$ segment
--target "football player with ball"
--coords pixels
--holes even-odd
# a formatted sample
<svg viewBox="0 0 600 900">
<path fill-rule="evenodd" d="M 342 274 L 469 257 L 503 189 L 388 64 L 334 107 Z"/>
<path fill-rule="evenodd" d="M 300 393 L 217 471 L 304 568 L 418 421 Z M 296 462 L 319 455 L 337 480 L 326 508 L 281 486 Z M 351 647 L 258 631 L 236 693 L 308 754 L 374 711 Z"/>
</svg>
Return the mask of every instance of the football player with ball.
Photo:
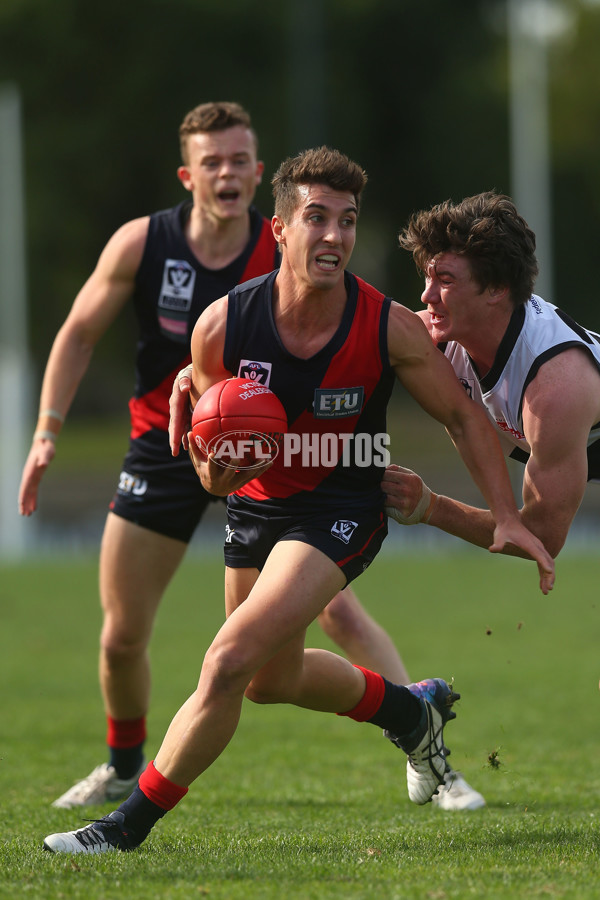
<svg viewBox="0 0 600 900">
<path fill-rule="evenodd" d="M 197 687 L 175 715 L 155 759 L 144 770 L 134 791 L 114 812 L 76 831 L 48 835 L 43 846 L 52 852 L 91 853 L 133 849 L 143 842 L 155 824 L 184 797 L 192 783 L 220 756 L 236 731 L 244 697 L 263 704 L 286 703 L 373 724 L 406 753 L 409 797 L 418 804 L 427 803 L 444 779 L 446 768 L 443 729 L 457 696 L 446 682 L 436 677 L 410 686 L 397 685 L 371 670 L 325 650 L 304 649 L 306 630 L 330 601 L 373 561 L 387 533 L 381 468 L 315 462 L 286 466 L 282 453 L 252 470 L 221 466 L 190 441 L 190 453 L 201 483 L 210 494 L 227 497 L 228 530 L 224 548 L 226 620 L 206 653 Z M 347 434 L 371 437 L 386 431 L 385 414 L 395 377 L 430 414 L 444 424 L 487 502 L 495 521 L 492 550 L 499 553 L 508 541 L 537 561 L 543 591 L 552 588 L 555 566 L 543 546 L 520 522 L 499 442 L 483 411 L 469 400 L 444 356 L 436 351 L 420 318 L 346 270 L 355 242 L 360 199 L 367 177 L 360 167 L 339 152 L 323 147 L 284 161 L 272 181 L 276 205 L 271 228 L 282 253 L 280 269 L 239 286 L 209 306 L 199 318 L 192 335 L 192 402 L 217 383 L 238 376 L 248 361 L 261 363 L 268 372 L 268 385 L 286 409 L 289 432 L 305 436 L 338 435 L 340 461 Z M 334 407 L 344 411 L 342 415 L 327 413 Z"/>
<path fill-rule="evenodd" d="M 72 808 L 105 803 L 127 797 L 145 766 L 146 719 L 150 701 L 151 674 L 148 648 L 158 607 L 208 506 L 215 500 L 201 485 L 187 454 L 172 455 L 168 441 L 169 398 L 176 373 L 190 361 L 190 335 L 200 313 L 237 283 L 272 271 L 280 261 L 270 223 L 252 203 L 264 172 L 249 113 L 235 102 L 203 103 L 186 114 L 179 129 L 181 159 L 176 176 L 190 196 L 175 207 L 129 221 L 109 239 L 91 275 L 81 289 L 52 346 L 42 384 L 38 422 L 23 471 L 19 496 L 20 513 L 29 517 L 36 511 L 41 482 L 55 455 L 57 438 L 98 341 L 127 305 L 133 306 L 139 331 L 135 393 L 130 402 L 130 444 L 107 515 L 100 551 L 99 582 L 103 618 L 99 663 L 100 683 L 104 704 L 108 758 L 54 801 L 56 808 Z M 385 631 L 369 616 L 349 589 L 339 594 L 318 619 L 326 632 L 353 660 L 375 668 L 398 680 L 409 680 L 395 646 Z M 243 377 L 261 378 L 261 369 L 249 363 Z M 471 798 L 481 796 L 467 786 Z"/>
</svg>

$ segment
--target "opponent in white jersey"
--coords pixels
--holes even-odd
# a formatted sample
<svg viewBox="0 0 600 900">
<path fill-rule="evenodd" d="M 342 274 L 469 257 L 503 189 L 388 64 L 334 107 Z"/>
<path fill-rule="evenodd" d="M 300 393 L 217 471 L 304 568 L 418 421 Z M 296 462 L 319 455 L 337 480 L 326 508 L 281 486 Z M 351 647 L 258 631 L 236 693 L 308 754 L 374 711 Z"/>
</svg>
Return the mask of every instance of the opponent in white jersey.
<svg viewBox="0 0 600 900">
<path fill-rule="evenodd" d="M 43 846 L 54 853 L 100 853 L 139 847 L 156 823 L 184 797 L 190 785 L 221 756 L 237 729 L 244 698 L 263 704 L 286 703 L 372 723 L 407 754 L 407 780 L 412 801 L 426 804 L 445 780 L 447 755 L 442 732 L 457 697 L 448 683 L 433 678 L 410 686 L 395 685 L 374 672 L 327 651 L 305 648 L 307 628 L 332 597 L 365 567 L 348 566 L 359 554 L 367 565 L 387 530 L 376 471 L 359 476 L 343 461 L 325 489 L 326 474 L 299 480 L 258 467 L 223 468 L 212 454 L 204 458 L 188 436 L 191 458 L 206 491 L 228 498 L 228 508 L 246 539 L 226 554 L 225 603 L 228 616 L 205 655 L 197 688 L 175 715 L 156 757 L 141 774 L 137 787 L 118 809 L 81 829 L 48 835 Z M 554 565 L 541 544 L 521 524 L 497 439 L 483 411 L 465 397 L 446 358 L 432 348 L 426 330 L 413 313 L 346 274 L 355 240 L 360 197 L 367 177 L 361 168 L 338 151 L 322 146 L 284 161 L 272 180 L 275 203 L 272 231 L 282 251 L 278 273 L 248 284 L 214 302 L 198 319 L 192 337 L 192 401 L 231 374 L 242 358 L 270 369 L 270 384 L 281 385 L 291 433 L 316 435 L 323 408 L 314 392 L 354 389 L 354 376 L 364 391 L 364 410 L 346 418 L 364 422 L 367 436 L 379 429 L 390 392 L 392 372 L 422 408 L 445 425 L 497 520 L 492 552 L 509 543 L 519 545 L 538 562 L 542 590 L 552 589 Z M 334 517 L 341 516 L 348 527 L 341 539 Z M 298 372 L 298 393 L 290 388 L 294 372 Z M 334 495 L 341 505 L 332 508 L 326 498 Z M 260 328 L 270 318 L 266 339 Z M 303 380 L 314 386 L 304 393 Z M 363 358 L 351 368 L 358 351 Z"/>
<path fill-rule="evenodd" d="M 588 353 L 600 372 L 600 335 L 583 328 L 561 310 L 534 294 L 527 302 L 514 310 L 492 368 L 484 377 L 480 377 L 468 353 L 460 343 L 453 341 L 439 345 L 452 364 L 459 379 L 471 397 L 486 408 L 508 455 L 524 463 L 529 459 L 531 449 L 523 425 L 523 397 L 528 386 L 536 376 L 541 366 L 567 349 L 577 347 Z M 588 440 L 588 480 L 600 480 L 600 447 L 593 446 L 600 438 L 600 421 L 590 429 Z"/>
<path fill-rule="evenodd" d="M 501 436 L 506 453 L 524 462 L 522 520 L 555 557 L 563 546 L 589 480 L 600 480 L 600 337 L 583 328 L 563 312 L 532 293 L 537 271 L 535 236 L 508 197 L 487 191 L 456 204 L 449 201 L 414 215 L 400 237 L 400 245 L 411 252 L 425 279 L 423 318 L 434 341 L 446 354 L 463 384 L 475 401 L 486 408 Z M 488 546 L 493 527 L 492 513 L 431 492 L 417 474 L 397 466 L 390 466 L 382 483 L 390 511 L 403 525 L 423 521 L 480 546 Z M 503 552 L 522 555 L 508 546 Z"/>
</svg>

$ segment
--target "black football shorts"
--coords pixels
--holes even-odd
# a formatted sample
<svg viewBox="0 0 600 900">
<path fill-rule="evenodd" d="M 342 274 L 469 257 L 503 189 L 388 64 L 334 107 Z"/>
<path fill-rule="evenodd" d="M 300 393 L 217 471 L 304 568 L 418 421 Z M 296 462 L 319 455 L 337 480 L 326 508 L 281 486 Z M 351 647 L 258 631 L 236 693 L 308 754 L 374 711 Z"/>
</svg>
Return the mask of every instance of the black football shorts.
<svg viewBox="0 0 600 900">
<path fill-rule="evenodd" d="M 225 564 L 232 568 L 262 568 L 273 546 L 279 541 L 294 540 L 305 542 L 320 550 L 340 567 L 349 583 L 368 567 L 379 551 L 388 532 L 386 515 L 379 506 L 357 507 L 349 504 L 342 507 L 337 504 L 329 510 L 290 512 L 284 504 L 278 511 L 271 505 L 231 495 L 228 499 L 226 534 L 224 549 Z"/>
<path fill-rule="evenodd" d="M 204 490 L 187 452 L 182 449 L 178 457 L 172 456 L 168 440 L 168 434 L 153 428 L 138 438 L 131 438 L 129 450 L 124 460 L 117 488 L 110 505 L 110 510 L 118 516 L 163 535 L 188 543 L 210 502 L 225 499 L 211 495 Z"/>
</svg>

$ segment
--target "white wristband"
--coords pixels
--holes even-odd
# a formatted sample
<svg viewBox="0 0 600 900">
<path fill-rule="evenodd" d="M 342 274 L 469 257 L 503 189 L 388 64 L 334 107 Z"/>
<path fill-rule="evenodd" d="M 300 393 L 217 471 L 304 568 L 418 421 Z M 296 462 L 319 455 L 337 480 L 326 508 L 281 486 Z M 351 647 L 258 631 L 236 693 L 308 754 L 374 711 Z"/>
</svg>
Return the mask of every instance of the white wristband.
<svg viewBox="0 0 600 900">
<path fill-rule="evenodd" d="M 58 436 L 56 433 L 49 430 L 36 430 L 33 436 L 33 440 L 39 439 L 48 440 L 54 443 L 56 442 Z"/>
<path fill-rule="evenodd" d="M 422 481 L 422 493 L 420 499 L 412 513 L 408 517 L 401 513 L 396 507 L 386 506 L 385 511 L 387 515 L 395 519 L 399 524 L 406 525 L 413 525 L 421 523 L 428 523 L 438 496 L 430 490 L 426 484 Z"/>
<path fill-rule="evenodd" d="M 41 410 L 39 414 L 39 418 L 45 416 L 56 419 L 62 424 L 65 422 L 64 416 L 55 409 L 47 408 L 48 409 Z"/>
</svg>

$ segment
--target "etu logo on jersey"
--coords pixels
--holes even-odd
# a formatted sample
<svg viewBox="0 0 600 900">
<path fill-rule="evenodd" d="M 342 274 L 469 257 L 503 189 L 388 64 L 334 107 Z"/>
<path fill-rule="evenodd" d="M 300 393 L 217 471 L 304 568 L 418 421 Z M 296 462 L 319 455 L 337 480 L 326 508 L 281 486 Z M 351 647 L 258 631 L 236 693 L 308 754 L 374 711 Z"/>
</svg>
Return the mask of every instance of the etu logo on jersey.
<svg viewBox="0 0 600 900">
<path fill-rule="evenodd" d="M 364 400 L 364 386 L 349 388 L 319 388 L 315 390 L 313 411 L 315 418 L 333 418 L 355 416 L 361 412 Z"/>
</svg>

